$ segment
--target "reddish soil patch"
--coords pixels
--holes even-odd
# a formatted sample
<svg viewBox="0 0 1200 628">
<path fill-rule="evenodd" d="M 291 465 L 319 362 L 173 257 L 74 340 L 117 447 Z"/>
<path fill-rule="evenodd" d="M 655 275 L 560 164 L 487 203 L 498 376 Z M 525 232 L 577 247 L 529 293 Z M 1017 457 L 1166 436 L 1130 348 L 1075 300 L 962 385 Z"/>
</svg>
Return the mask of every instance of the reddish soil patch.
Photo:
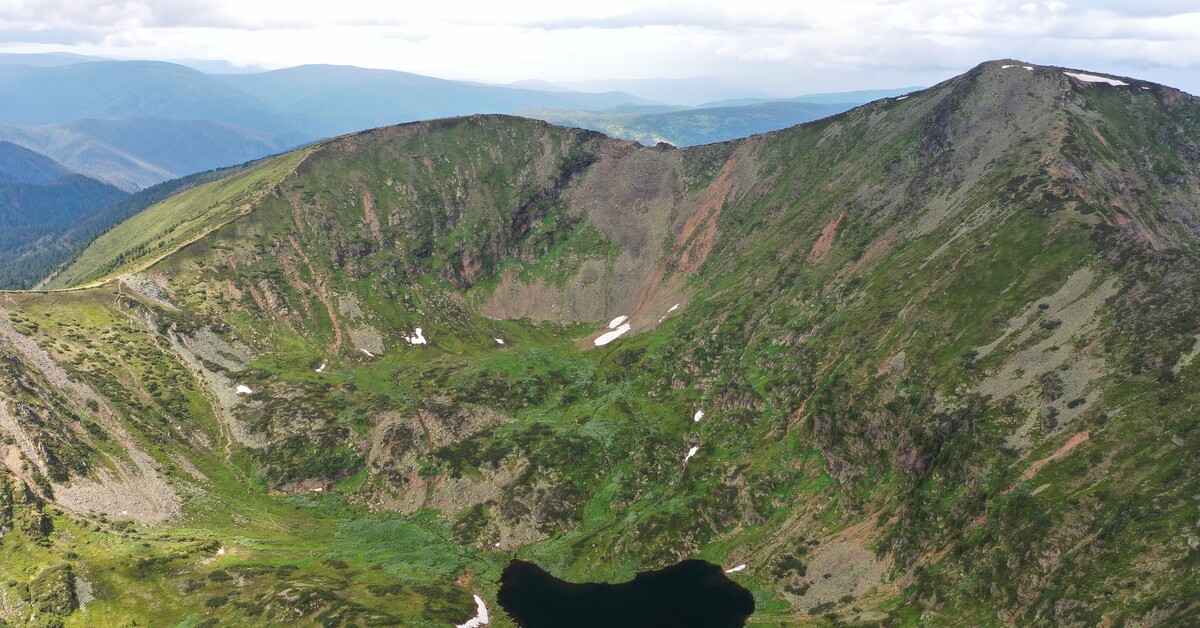
<svg viewBox="0 0 1200 628">
<path fill-rule="evenodd" d="M 362 201 L 364 213 L 368 228 L 368 234 L 380 244 L 383 245 L 383 238 L 380 221 L 376 213 L 376 204 L 372 194 L 368 191 L 364 191 L 362 197 Z"/>
<path fill-rule="evenodd" d="M 813 262 L 819 260 L 829 250 L 836 236 L 837 230 L 846 213 L 842 212 L 832 221 L 823 228 L 820 236 L 813 246 L 808 257 L 808 262 Z"/>
<path fill-rule="evenodd" d="M 1033 462 L 1027 470 L 1022 475 L 1018 483 L 1025 482 L 1031 479 L 1046 465 L 1064 457 L 1080 444 L 1090 439 L 1090 431 L 1085 431 L 1076 434 L 1067 440 L 1057 451 L 1046 457 Z M 1016 484 L 1006 490 L 1005 493 L 1009 493 L 1016 488 Z"/>
<path fill-rule="evenodd" d="M 686 222 L 676 241 L 683 244 L 675 246 L 668 259 L 678 257 L 680 269 L 687 273 L 694 273 L 708 256 L 716 242 L 716 219 L 734 185 L 733 170 L 737 163 L 736 154 L 727 161 L 713 183 L 707 190 L 696 211 Z"/>
</svg>

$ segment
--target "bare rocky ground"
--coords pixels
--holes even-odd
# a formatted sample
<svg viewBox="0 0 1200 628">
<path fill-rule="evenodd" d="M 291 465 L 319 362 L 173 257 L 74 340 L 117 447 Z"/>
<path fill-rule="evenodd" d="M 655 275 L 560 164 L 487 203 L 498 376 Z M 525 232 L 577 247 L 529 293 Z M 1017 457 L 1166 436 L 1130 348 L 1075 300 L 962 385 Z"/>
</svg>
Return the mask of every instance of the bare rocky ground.
<svg viewBox="0 0 1200 628">
<path fill-rule="evenodd" d="M 54 386 L 71 398 L 81 413 L 91 403 L 97 410 L 91 414 L 123 448 L 126 458 L 109 457 L 110 467 L 97 470 L 87 477 L 74 477 L 67 483 L 54 485 L 55 500 L 64 507 L 79 512 L 98 512 L 117 519 L 126 518 L 151 523 L 160 523 L 179 515 L 181 501 L 176 491 L 158 470 L 159 464 L 136 443 L 114 417 L 106 400 L 87 385 L 76 381 L 42 348 L 12 327 L 6 312 L 0 310 L 0 338 L 17 351 Z M 0 407 L 0 425 L 13 436 L 24 454 L 41 467 L 46 465 L 39 460 L 37 449 L 4 408 Z M 27 477 L 22 469 L 13 469 L 21 477 Z M 6 400 L 0 399 L 0 406 L 6 405 Z"/>
<path fill-rule="evenodd" d="M 261 447 L 265 442 L 262 436 L 250 433 L 236 417 L 234 411 L 246 401 L 237 392 L 238 384 L 227 374 L 245 367 L 250 359 L 249 348 L 231 345 L 208 330 L 201 330 L 192 337 L 170 334 L 171 348 L 189 368 L 198 375 L 198 379 L 213 402 L 214 411 L 223 429 L 232 441 L 253 447 Z M 222 370 L 210 369 L 208 364 L 218 365 Z"/>
<path fill-rule="evenodd" d="M 1072 275 L 1055 293 L 1028 306 L 1022 314 L 1014 318 L 995 342 L 977 349 L 980 357 L 986 357 L 1002 345 L 1007 354 L 997 371 L 978 383 L 977 391 L 997 399 L 1013 396 L 1027 409 L 1027 420 L 1009 436 L 1008 446 L 1025 451 L 1030 445 L 1029 434 L 1041 418 L 1052 412 L 1056 420 L 1050 431 L 1065 428 L 1084 412 L 1097 397 L 1093 385 L 1110 371 L 1102 358 L 1075 348 L 1089 344 L 1098 331 L 1100 311 L 1107 300 L 1117 293 L 1115 277 L 1100 282 L 1091 269 L 1083 268 Z M 1054 391 L 1045 392 L 1039 382 L 1054 382 Z"/>
</svg>

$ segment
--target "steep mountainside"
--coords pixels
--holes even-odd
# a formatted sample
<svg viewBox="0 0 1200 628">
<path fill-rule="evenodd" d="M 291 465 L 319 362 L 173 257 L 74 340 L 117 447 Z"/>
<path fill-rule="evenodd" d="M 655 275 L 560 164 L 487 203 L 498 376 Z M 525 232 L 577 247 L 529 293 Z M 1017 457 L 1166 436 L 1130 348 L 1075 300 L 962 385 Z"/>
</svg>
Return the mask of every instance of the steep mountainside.
<svg viewBox="0 0 1200 628">
<path fill-rule="evenodd" d="M 745 569 L 733 576 L 756 593 L 756 622 L 932 625 L 1193 623 L 1200 614 L 1196 403 L 1200 394 L 1200 100 L 1158 84 L 994 61 L 925 91 L 873 103 L 815 123 L 738 141 L 674 151 L 518 118 L 475 116 L 377 129 L 320 143 L 171 196 L 102 235 L 40 293 L 8 293 L 0 304 L 0 426 L 6 433 L 8 527 L 0 562 L 15 587 L 0 588 L 8 618 L 38 612 L 78 623 L 461 623 L 474 613 L 473 593 L 493 604 L 500 570 L 515 554 L 566 578 L 614 581 L 691 556 Z"/>
</svg>

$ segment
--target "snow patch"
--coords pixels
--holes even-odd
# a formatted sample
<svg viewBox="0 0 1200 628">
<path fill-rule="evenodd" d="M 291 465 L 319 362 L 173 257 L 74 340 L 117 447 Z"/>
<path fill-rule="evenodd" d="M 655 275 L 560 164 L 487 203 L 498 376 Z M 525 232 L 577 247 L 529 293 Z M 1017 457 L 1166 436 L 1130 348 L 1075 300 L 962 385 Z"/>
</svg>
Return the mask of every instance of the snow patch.
<svg viewBox="0 0 1200 628">
<path fill-rule="evenodd" d="M 251 394 L 253 393 L 252 389 L 245 385 L 238 385 L 236 388 L 236 394 Z"/>
<path fill-rule="evenodd" d="M 423 328 L 417 327 L 413 336 L 409 336 L 404 339 L 412 345 L 427 345 L 428 343 L 427 339 L 423 335 Z"/>
<path fill-rule="evenodd" d="M 1024 69 L 1029 71 L 1033 71 L 1034 69 L 1032 66 L 1022 65 L 1007 64 L 1001 66 L 1002 69 L 1006 69 L 1016 67 L 1020 67 Z"/>
<path fill-rule="evenodd" d="M 226 554 L 226 550 L 224 547 L 220 547 L 215 554 L 220 555 L 224 555 Z"/>
<path fill-rule="evenodd" d="M 657 322 L 660 323 L 669 315 L 679 309 L 680 304 L 676 304 L 669 308 L 664 315 L 659 318 Z"/>
<path fill-rule="evenodd" d="M 477 595 L 473 596 L 477 606 L 477 615 L 464 623 L 456 625 L 456 628 L 476 628 L 490 623 L 488 610 L 483 599 Z"/>
<path fill-rule="evenodd" d="M 1147 86 L 1141 86 L 1141 89 L 1144 90 L 1150 90 L 1151 88 Z"/>
<path fill-rule="evenodd" d="M 360 351 L 369 357 L 373 358 L 376 357 L 375 355 L 366 349 L 360 349 Z"/>
<path fill-rule="evenodd" d="M 505 343 L 503 339 L 498 338 L 494 338 L 495 342 L 500 345 L 504 345 Z"/>
<path fill-rule="evenodd" d="M 688 452 L 685 457 L 684 462 L 685 463 L 698 452 L 700 446 L 693 446 Z"/>
<path fill-rule="evenodd" d="M 1066 75 L 1081 81 L 1091 83 L 1105 83 L 1114 86 L 1125 86 L 1129 84 L 1117 79 L 1089 74 L 1069 72 L 1062 72 Z"/>
<path fill-rule="evenodd" d="M 725 570 L 725 573 L 735 573 L 743 571 L 747 568 L 747 564 L 744 563 L 729 569 Z"/>
<path fill-rule="evenodd" d="M 323 373 L 327 367 L 327 363 L 323 363 L 314 371 L 317 373 Z"/>
<path fill-rule="evenodd" d="M 594 342 L 596 346 L 603 346 L 616 339 L 627 332 L 630 331 L 631 327 L 628 323 L 624 323 L 614 330 L 607 332 L 596 338 Z"/>
<path fill-rule="evenodd" d="M 615 318 L 609 323 L 608 328 L 611 329 L 615 329 L 624 323 L 628 318 L 626 315 L 622 315 Z"/>
<path fill-rule="evenodd" d="M 694 413 L 693 418 L 694 422 L 699 422 L 704 416 L 704 411 L 702 410 L 698 410 Z"/>
<path fill-rule="evenodd" d="M 895 100 L 898 101 L 908 98 L 908 94 L 904 96 L 896 97 Z"/>
</svg>

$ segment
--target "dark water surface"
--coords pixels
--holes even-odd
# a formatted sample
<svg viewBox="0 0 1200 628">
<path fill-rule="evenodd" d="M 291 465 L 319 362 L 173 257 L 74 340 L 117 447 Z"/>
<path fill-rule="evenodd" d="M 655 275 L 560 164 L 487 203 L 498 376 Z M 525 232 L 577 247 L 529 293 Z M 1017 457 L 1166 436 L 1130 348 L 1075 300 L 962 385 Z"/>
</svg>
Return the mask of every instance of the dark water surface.
<svg viewBox="0 0 1200 628">
<path fill-rule="evenodd" d="M 700 560 L 688 560 L 662 570 L 640 573 L 632 581 L 620 584 L 569 583 L 558 579 L 531 562 L 514 559 L 502 573 L 498 601 L 511 618 L 522 628 L 585 628 L 646 627 L 737 628 L 743 626 L 755 609 L 752 593 L 728 578 L 719 566 Z"/>
</svg>

